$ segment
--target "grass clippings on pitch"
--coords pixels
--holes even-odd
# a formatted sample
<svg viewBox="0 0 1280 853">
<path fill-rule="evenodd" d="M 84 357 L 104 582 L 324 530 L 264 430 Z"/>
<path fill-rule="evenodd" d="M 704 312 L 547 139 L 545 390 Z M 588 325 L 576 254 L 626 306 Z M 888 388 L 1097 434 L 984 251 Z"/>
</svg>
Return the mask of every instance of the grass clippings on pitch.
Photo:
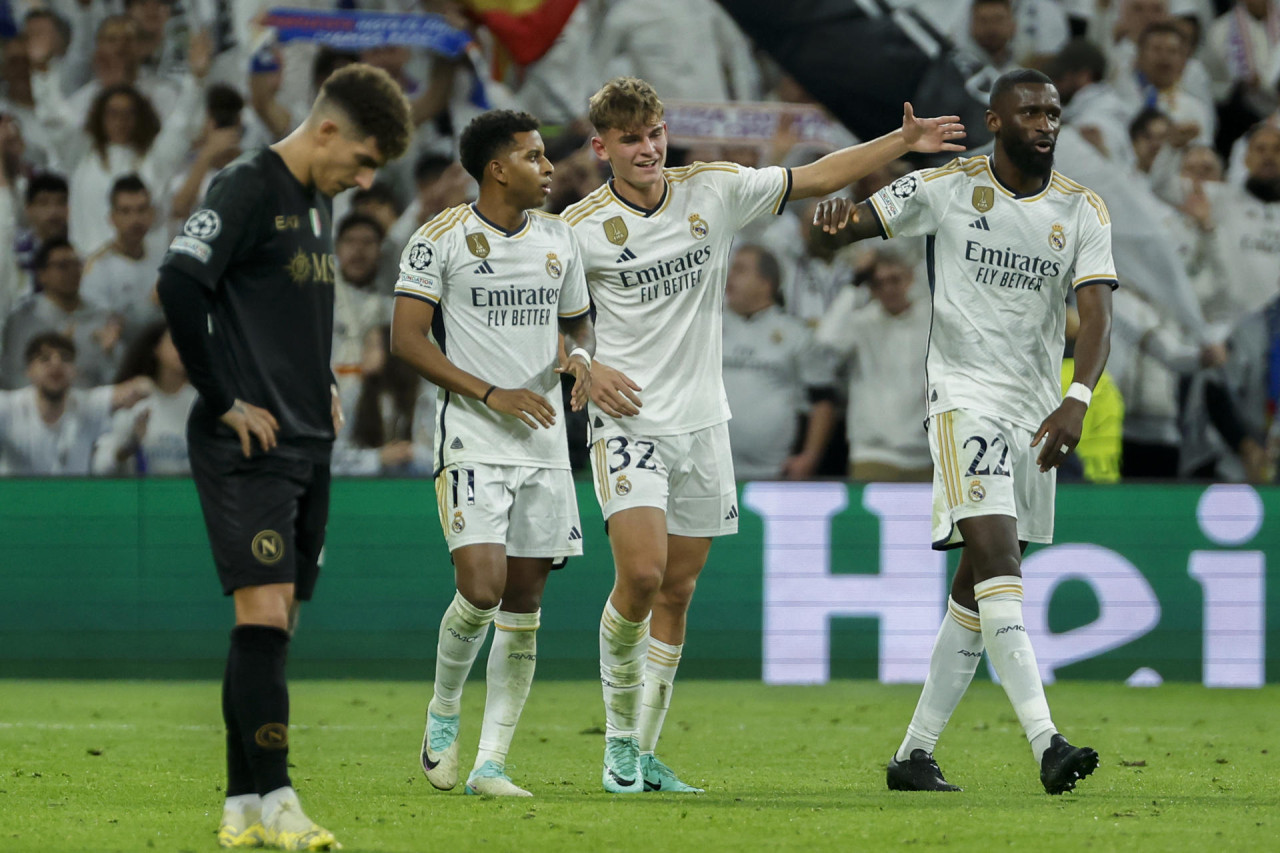
<svg viewBox="0 0 1280 853">
<path fill-rule="evenodd" d="M 949 780 L 966 788 L 960 794 L 902 794 L 885 790 L 883 769 L 914 707 L 918 688 L 848 681 L 814 688 L 771 688 L 750 682 L 679 683 L 660 754 L 706 795 L 606 795 L 600 786 L 602 712 L 598 684 L 536 681 L 508 766 L 514 781 L 534 792 L 534 799 L 488 800 L 432 790 L 416 764 L 429 685 L 398 682 L 304 681 L 293 684 L 292 776 L 309 814 L 336 833 L 348 851 L 622 851 L 887 850 L 1135 850 L 1274 849 L 1280 834 L 1280 766 L 1277 761 L 1279 687 L 1253 691 L 1213 691 L 1185 684 L 1146 689 L 1087 683 L 1061 683 L 1048 688 L 1056 722 L 1073 742 L 1098 748 L 1102 766 L 1076 793 L 1051 798 L 1043 793 L 1026 743 L 999 686 L 975 682 L 936 753 Z M 224 769 L 218 685 L 213 683 L 0 681 L 0 851 L 214 851 Z M 465 695 L 462 740 L 464 774 L 475 755 L 484 683 L 472 680 Z"/>
</svg>

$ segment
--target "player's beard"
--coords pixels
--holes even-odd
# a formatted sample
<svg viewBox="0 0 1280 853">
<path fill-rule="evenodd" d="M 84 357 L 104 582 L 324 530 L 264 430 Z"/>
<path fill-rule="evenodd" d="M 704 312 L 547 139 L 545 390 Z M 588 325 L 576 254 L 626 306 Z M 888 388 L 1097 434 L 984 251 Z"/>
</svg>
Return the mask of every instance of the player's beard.
<svg viewBox="0 0 1280 853">
<path fill-rule="evenodd" d="M 1056 140 L 1052 141 L 1052 146 L 1048 152 L 1037 151 L 1032 143 L 1011 133 L 1006 137 L 1002 137 L 1001 142 L 1010 161 L 1023 175 L 1045 179 L 1052 173 Z"/>
<path fill-rule="evenodd" d="M 1267 179 L 1250 177 L 1245 181 L 1245 189 L 1256 198 L 1265 203 L 1280 201 L 1280 178 Z"/>
</svg>

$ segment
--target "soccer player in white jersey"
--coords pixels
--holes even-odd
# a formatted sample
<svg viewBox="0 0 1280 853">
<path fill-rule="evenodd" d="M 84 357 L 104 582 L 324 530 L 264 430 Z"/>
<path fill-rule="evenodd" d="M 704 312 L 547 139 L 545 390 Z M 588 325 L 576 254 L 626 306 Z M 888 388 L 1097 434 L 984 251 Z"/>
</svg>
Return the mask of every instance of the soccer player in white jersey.
<svg viewBox="0 0 1280 853">
<path fill-rule="evenodd" d="M 593 472 L 615 560 L 616 579 L 600 623 L 601 674 L 606 710 L 604 789 L 616 793 L 699 791 L 681 780 L 654 755 L 683 648 L 687 610 L 714 537 L 736 532 L 739 512 L 726 423 L 730 416 L 721 375 L 721 314 L 731 245 L 737 230 L 761 215 L 780 213 L 788 199 L 827 195 L 910 151 L 964 150 L 956 142 L 964 132 L 956 117 L 917 119 L 906 104 L 902 128 L 870 142 L 838 151 L 804 167 L 753 169 L 726 162 L 696 163 L 683 168 L 664 169 L 668 140 L 662 104 L 652 86 L 636 78 L 616 78 L 590 100 L 589 117 L 598 135 L 590 141 L 595 154 L 613 169 L 611 181 L 562 213 L 579 238 L 597 319 L 600 361 L 593 366 L 590 416 Z"/>
<path fill-rule="evenodd" d="M 1061 116 L 1060 96 L 1048 77 L 1034 70 L 1016 70 L 1001 76 L 993 86 L 985 123 L 996 139 L 993 156 L 958 159 L 943 167 L 910 173 L 856 207 L 853 237 L 925 235 L 934 314 L 925 370 L 929 441 L 934 465 L 934 549 L 963 548 L 945 616 L 934 647 L 929 674 L 905 738 L 886 770 L 890 790 L 959 791 L 945 780 L 932 754 L 937 740 L 971 680 L 985 648 L 1029 740 L 1047 793 L 1067 792 L 1099 765 L 1097 752 L 1072 745 L 1054 728 L 1022 614 L 1021 556 L 1028 542 L 1052 542 L 1056 471 L 1078 443 L 1091 394 L 1109 355 L 1111 294 L 1116 285 L 1108 212 L 1098 195 L 1052 169 Z M 1059 379 L 1064 346 L 1066 298 L 1074 290 L 1080 319 L 1072 384 L 1063 399 Z M 850 204 L 836 201 L 821 204 L 814 221 L 831 232 L 846 225 Z"/>
<path fill-rule="evenodd" d="M 470 123 L 460 139 L 461 163 L 481 186 L 477 202 L 447 209 L 418 230 L 403 251 L 396 289 L 392 350 L 439 387 L 436 433 L 436 490 L 442 528 L 454 562 L 457 593 L 441 621 L 434 688 L 421 753 L 422 768 L 433 786 L 446 791 L 457 783 L 460 696 L 465 681 L 492 622 L 498 628 L 489 654 L 486 702 L 478 755 L 465 789 L 469 795 L 531 796 L 505 775 L 506 755 L 534 674 L 541 596 L 553 563 L 581 553 L 582 538 L 561 410 L 560 372 L 575 376 L 570 404 L 578 411 L 586 404 L 595 345 L 583 268 L 574 236 L 562 219 L 537 211 L 547 197 L 552 171 L 533 115 L 502 110 L 484 113 Z M 564 335 L 568 362 L 560 365 L 558 328 Z"/>
</svg>

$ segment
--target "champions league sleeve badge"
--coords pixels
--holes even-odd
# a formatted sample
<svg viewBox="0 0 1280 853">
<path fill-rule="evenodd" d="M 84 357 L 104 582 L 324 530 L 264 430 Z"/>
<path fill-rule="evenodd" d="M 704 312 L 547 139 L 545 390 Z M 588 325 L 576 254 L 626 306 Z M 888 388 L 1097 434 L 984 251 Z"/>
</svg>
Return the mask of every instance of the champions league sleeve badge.
<svg viewBox="0 0 1280 853">
<path fill-rule="evenodd" d="M 206 208 L 198 210 L 189 217 L 184 226 L 184 233 L 193 238 L 204 241 L 212 240 L 220 233 L 221 225 L 220 217 L 215 211 Z"/>
<path fill-rule="evenodd" d="M 908 174 L 894 181 L 890 186 L 890 191 L 893 196 L 899 199 L 905 200 L 915 194 L 919 186 L 919 178 L 914 174 Z"/>
<path fill-rule="evenodd" d="M 433 252 L 430 246 L 423 242 L 417 242 L 411 246 L 407 258 L 408 265 L 415 271 L 422 272 L 429 268 L 433 259 Z"/>
</svg>

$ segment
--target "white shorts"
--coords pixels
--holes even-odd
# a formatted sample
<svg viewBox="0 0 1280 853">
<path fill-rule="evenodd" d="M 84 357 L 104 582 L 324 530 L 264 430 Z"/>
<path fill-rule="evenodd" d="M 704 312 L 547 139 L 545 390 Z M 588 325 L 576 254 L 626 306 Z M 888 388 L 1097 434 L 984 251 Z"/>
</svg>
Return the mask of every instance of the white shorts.
<svg viewBox="0 0 1280 853">
<path fill-rule="evenodd" d="M 963 545 L 963 540 L 956 522 L 965 518 L 988 515 L 1006 515 L 1016 518 L 1019 541 L 1051 543 L 1053 534 L 1056 469 L 1041 473 L 1035 461 L 1041 448 L 1030 447 L 1034 432 L 1009 422 L 962 408 L 932 416 L 928 423 L 929 442 L 934 465 L 932 530 L 933 548 L 943 550 Z"/>
<path fill-rule="evenodd" d="M 508 556 L 558 559 L 582 554 L 582 535 L 572 474 L 569 470 L 522 466 L 504 466 L 481 463 L 460 463 L 447 466 L 436 478 L 436 492 L 441 524 L 449 551 L 475 544 L 504 544 Z"/>
<path fill-rule="evenodd" d="M 597 496 L 606 522 L 616 512 L 635 507 L 656 507 L 665 512 L 668 534 L 695 537 L 711 537 L 736 533 L 738 528 L 737 490 L 730 450 L 727 422 L 690 433 L 649 437 L 601 431 L 594 432 L 591 459 Z"/>
</svg>

